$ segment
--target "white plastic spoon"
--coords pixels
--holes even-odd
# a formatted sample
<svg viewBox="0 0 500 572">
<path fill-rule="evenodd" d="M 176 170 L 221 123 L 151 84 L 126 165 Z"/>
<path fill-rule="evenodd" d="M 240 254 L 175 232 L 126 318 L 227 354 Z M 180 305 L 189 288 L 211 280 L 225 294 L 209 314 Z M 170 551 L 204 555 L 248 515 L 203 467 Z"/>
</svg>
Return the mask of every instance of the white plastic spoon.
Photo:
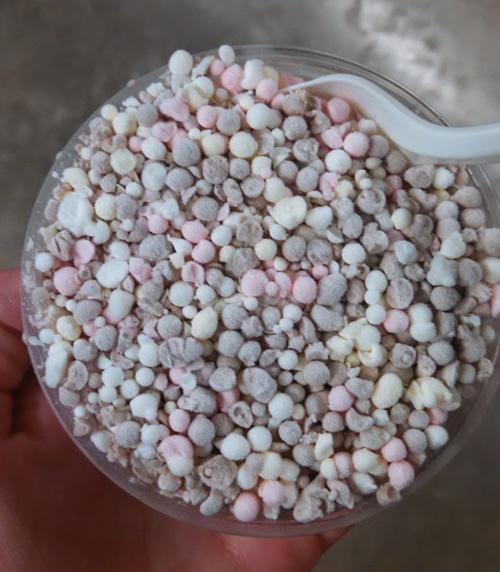
<svg viewBox="0 0 500 572">
<path fill-rule="evenodd" d="M 500 123 L 486 125 L 465 127 L 450 127 L 434 124 L 418 116 L 390 94 L 370 81 L 358 76 L 347 74 L 332 74 L 290 86 L 280 91 L 287 92 L 299 89 L 305 89 L 319 95 L 328 96 L 336 95 L 349 101 L 357 107 L 362 113 L 376 121 L 381 130 L 415 163 L 466 164 L 479 164 L 500 162 Z"/>
</svg>

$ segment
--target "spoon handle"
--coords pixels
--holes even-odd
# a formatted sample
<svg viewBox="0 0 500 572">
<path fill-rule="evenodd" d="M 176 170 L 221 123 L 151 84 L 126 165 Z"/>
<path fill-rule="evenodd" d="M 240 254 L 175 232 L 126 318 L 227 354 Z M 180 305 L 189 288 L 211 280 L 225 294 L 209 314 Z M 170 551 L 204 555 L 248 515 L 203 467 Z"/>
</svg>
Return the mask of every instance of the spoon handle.
<svg viewBox="0 0 500 572">
<path fill-rule="evenodd" d="M 366 79 L 348 74 L 332 74 L 290 86 L 281 91 L 291 91 L 299 89 L 306 89 L 315 93 L 326 96 L 334 94 L 351 102 L 365 115 L 375 120 L 383 132 L 416 164 L 426 163 L 449 164 L 479 164 L 500 162 L 500 123 L 466 127 L 451 127 L 434 124 L 420 117 L 383 89 Z"/>
</svg>

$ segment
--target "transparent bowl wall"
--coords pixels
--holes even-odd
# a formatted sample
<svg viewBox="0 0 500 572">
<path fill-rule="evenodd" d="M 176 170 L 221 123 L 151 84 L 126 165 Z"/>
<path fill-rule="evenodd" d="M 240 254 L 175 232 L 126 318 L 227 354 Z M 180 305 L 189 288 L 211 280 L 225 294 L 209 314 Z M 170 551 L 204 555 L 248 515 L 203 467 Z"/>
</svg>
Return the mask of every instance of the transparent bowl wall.
<svg viewBox="0 0 500 572">
<path fill-rule="evenodd" d="M 266 537 L 286 537 L 318 533 L 353 524 L 384 510 L 373 497 L 358 503 L 352 510 L 341 509 L 313 523 L 301 524 L 294 521 L 289 510 L 277 521 L 270 521 L 263 518 L 248 524 L 239 522 L 227 510 L 209 518 L 201 515 L 198 508 L 164 497 L 150 486 L 138 480 L 131 471 L 107 460 L 104 454 L 98 451 L 87 436 L 77 438 L 72 434 L 73 418 L 72 410 L 59 403 L 57 390 L 49 389 L 43 382 L 46 349 L 32 343 L 38 332 L 29 319 L 35 313 L 30 297 L 30 290 L 41 281 L 41 275 L 34 269 L 33 259 L 43 246 L 39 229 L 47 224 L 44 217 L 44 209 L 57 182 L 52 173 L 73 165 L 76 155 L 74 147 L 82 133 L 88 132 L 88 121 L 99 115 L 98 110 L 79 129 L 58 156 L 41 189 L 33 209 L 27 232 L 22 265 L 22 300 L 24 327 L 33 366 L 46 396 L 61 424 L 81 451 L 110 479 L 128 493 L 158 511 L 187 523 L 226 533 Z M 421 116 L 435 123 L 445 124 L 444 119 L 417 96 L 392 80 L 356 63 L 324 53 L 290 47 L 258 46 L 243 46 L 235 49 L 239 63 L 257 57 L 282 72 L 309 79 L 333 72 L 351 73 L 367 78 L 382 87 Z M 479 388 L 471 388 L 471 394 L 458 411 L 452 413 L 446 426 L 452 438 L 443 450 L 430 454 L 428 460 L 418 473 L 415 483 L 402 494 L 404 498 L 428 480 L 452 458 L 485 410 L 497 386 L 496 369 L 493 376 Z M 489 218 L 488 225 L 499 226 L 500 220 L 497 197 L 482 169 L 474 168 L 471 173 L 474 182 L 482 192 Z M 125 99 L 158 80 L 168 67 L 163 66 L 132 83 L 108 101 L 118 106 Z M 490 350 L 490 358 L 495 360 L 499 344 Z"/>
</svg>

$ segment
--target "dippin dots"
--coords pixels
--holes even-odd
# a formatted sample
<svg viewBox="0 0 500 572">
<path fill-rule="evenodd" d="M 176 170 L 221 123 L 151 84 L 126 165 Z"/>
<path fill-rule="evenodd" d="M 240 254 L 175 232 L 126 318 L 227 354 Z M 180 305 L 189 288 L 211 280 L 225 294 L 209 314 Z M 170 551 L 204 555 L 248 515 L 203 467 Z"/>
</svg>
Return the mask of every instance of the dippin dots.
<svg viewBox="0 0 500 572">
<path fill-rule="evenodd" d="M 141 90 L 135 88 L 121 105 L 105 105 L 82 133 L 84 145 L 74 148 L 74 165 L 61 171 L 33 259 L 38 286 L 31 293 L 39 341 L 46 353 L 44 382 L 61 404 L 74 410 L 74 434 L 89 439 L 102 454 L 163 495 L 198 506 L 205 517 L 226 510 L 241 522 L 289 517 L 310 522 L 341 507 L 345 511 L 373 494 L 380 504 L 392 503 L 412 483 L 430 451 L 444 447 L 450 438 L 446 423 L 474 386 L 491 375 L 490 346 L 495 334 L 488 322 L 500 314 L 500 230 L 487 228 L 481 194 L 462 167 L 426 165 L 414 167 L 369 118 L 364 118 L 339 96 L 323 100 L 303 91 L 278 90 L 296 80 L 256 59 L 243 62 L 227 44 L 210 56 L 197 57 L 182 49 L 172 53 L 165 76 Z"/>
</svg>

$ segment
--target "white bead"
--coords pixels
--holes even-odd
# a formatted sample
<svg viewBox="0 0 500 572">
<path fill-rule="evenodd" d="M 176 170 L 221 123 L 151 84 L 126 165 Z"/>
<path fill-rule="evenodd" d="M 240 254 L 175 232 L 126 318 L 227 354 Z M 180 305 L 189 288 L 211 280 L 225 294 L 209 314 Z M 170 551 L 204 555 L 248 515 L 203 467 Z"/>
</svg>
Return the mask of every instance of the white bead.
<svg viewBox="0 0 500 572">
<path fill-rule="evenodd" d="M 102 287 L 113 289 L 118 287 L 128 274 L 128 265 L 126 261 L 113 260 L 109 260 L 100 267 L 96 275 L 96 279 Z"/>
<path fill-rule="evenodd" d="M 125 175 L 132 172 L 136 166 L 137 160 L 134 154 L 130 150 L 125 148 L 126 149 L 119 149 L 111 153 L 110 160 L 111 166 L 116 173 L 120 175 Z"/>
<path fill-rule="evenodd" d="M 248 310 L 251 311 L 255 311 L 259 306 L 259 302 L 257 298 L 253 297 L 246 297 L 243 302 L 244 307 Z"/>
<path fill-rule="evenodd" d="M 243 131 L 237 133 L 230 138 L 229 145 L 229 149 L 234 156 L 240 158 L 249 158 L 253 156 L 257 151 L 258 147 L 258 143 L 251 134 Z"/>
<path fill-rule="evenodd" d="M 426 304 L 422 303 L 418 303 L 410 306 L 407 311 L 410 319 L 412 323 L 427 322 L 432 321 L 433 317 L 432 311 L 430 307 Z"/>
<path fill-rule="evenodd" d="M 387 373 L 382 375 L 376 383 L 371 398 L 372 403 L 379 409 L 386 409 L 391 407 L 399 401 L 403 391 L 403 384 L 401 378 L 397 375 L 393 373 Z"/>
<path fill-rule="evenodd" d="M 190 304 L 193 299 L 194 295 L 194 291 L 192 286 L 187 283 L 182 281 L 178 281 L 173 283 L 170 287 L 169 294 L 168 294 L 170 302 L 174 305 L 181 308 Z"/>
<path fill-rule="evenodd" d="M 466 251 L 467 246 L 463 238 L 461 233 L 459 231 L 455 231 L 446 238 L 442 242 L 440 250 L 440 254 L 449 259 L 457 259 L 463 257 Z"/>
<path fill-rule="evenodd" d="M 105 104 L 101 109 L 100 113 L 102 118 L 110 122 L 115 118 L 118 113 L 118 110 L 115 105 L 109 104 Z"/>
<path fill-rule="evenodd" d="M 361 473 L 367 473 L 377 466 L 380 458 L 377 454 L 368 449 L 364 448 L 355 451 L 352 456 L 353 465 L 355 470 Z"/>
<path fill-rule="evenodd" d="M 124 373 L 122 369 L 116 366 L 110 366 L 102 371 L 101 375 L 103 384 L 109 386 L 116 387 L 120 386 L 124 379 Z"/>
<path fill-rule="evenodd" d="M 322 461 L 320 467 L 320 474 L 326 479 L 334 479 L 338 477 L 337 469 L 334 460 L 331 458 L 327 458 Z"/>
<path fill-rule="evenodd" d="M 247 112 L 246 117 L 248 125 L 251 129 L 260 130 L 267 128 L 272 118 L 272 112 L 270 108 L 263 103 L 255 103 Z"/>
<path fill-rule="evenodd" d="M 213 301 L 216 297 L 216 293 L 214 289 L 208 285 L 205 284 L 197 288 L 195 297 L 198 299 L 201 304 L 207 304 Z"/>
<path fill-rule="evenodd" d="M 254 249 L 256 255 L 259 260 L 265 261 L 273 259 L 276 255 L 277 251 L 277 245 L 275 241 L 270 239 L 263 239 L 255 244 Z"/>
<path fill-rule="evenodd" d="M 195 317 L 198 312 L 198 309 L 193 305 L 188 305 L 182 308 L 182 313 L 183 317 L 189 320 L 191 320 Z"/>
<path fill-rule="evenodd" d="M 500 280 L 500 259 L 492 257 L 486 257 L 480 260 L 480 265 L 483 271 L 483 280 L 488 284 L 497 284 Z"/>
<path fill-rule="evenodd" d="M 137 126 L 137 122 L 135 117 L 132 113 L 128 112 L 121 112 L 116 115 L 112 121 L 113 128 L 116 134 L 122 134 L 127 136 L 131 136 L 135 133 Z"/>
<path fill-rule="evenodd" d="M 365 279 L 365 285 L 368 290 L 375 290 L 381 292 L 385 291 L 388 285 L 388 281 L 385 275 L 382 271 L 378 270 L 371 270 L 367 275 Z"/>
<path fill-rule="evenodd" d="M 401 264 L 406 265 L 411 264 L 417 260 L 418 256 L 418 252 L 414 244 L 408 241 L 404 240 L 394 242 L 394 252 L 397 259 Z"/>
<path fill-rule="evenodd" d="M 145 392 L 137 396 L 130 401 L 131 414 L 137 417 L 147 419 L 145 420 L 151 421 L 155 420 L 158 412 L 158 407 L 159 399 L 158 395 L 149 392 Z"/>
<path fill-rule="evenodd" d="M 109 319 L 112 323 L 116 323 L 127 316 L 128 316 L 135 302 L 135 298 L 134 295 L 123 290 L 113 290 L 109 296 L 108 303 L 106 310 Z"/>
<path fill-rule="evenodd" d="M 89 182 L 87 174 L 84 170 L 77 167 L 69 167 L 64 170 L 62 176 L 62 181 L 70 185 L 75 188 L 78 187 L 84 187 L 88 186 Z"/>
<path fill-rule="evenodd" d="M 302 317 L 303 313 L 301 308 L 295 304 L 288 304 L 283 308 L 282 313 L 283 317 L 290 320 L 294 323 L 299 322 Z"/>
<path fill-rule="evenodd" d="M 188 75 L 191 71 L 193 64 L 193 58 L 191 54 L 185 50 L 180 49 L 174 52 L 171 56 L 168 63 L 169 69 L 172 74 L 181 75 Z"/>
<path fill-rule="evenodd" d="M 148 367 L 154 367 L 158 366 L 160 362 L 158 354 L 158 346 L 154 343 L 150 343 L 140 347 L 138 354 L 138 358 L 141 364 Z"/>
<path fill-rule="evenodd" d="M 94 211 L 93 207 L 87 199 L 74 193 L 67 193 L 62 200 L 59 206 L 57 214 L 57 220 L 63 228 L 68 229 L 74 236 L 79 237 L 83 235 L 88 224 L 92 222 Z"/>
<path fill-rule="evenodd" d="M 287 235 L 285 229 L 279 224 L 275 223 L 270 226 L 269 231 L 271 238 L 278 241 L 282 241 L 286 239 Z"/>
<path fill-rule="evenodd" d="M 413 218 L 411 213 L 408 209 L 404 208 L 398 208 L 392 213 L 391 218 L 395 229 L 399 230 L 403 229 L 407 227 L 411 224 Z"/>
<path fill-rule="evenodd" d="M 362 473 L 357 471 L 352 474 L 350 478 L 353 485 L 361 495 L 371 495 L 377 490 L 378 486 L 372 476 L 366 473 Z"/>
<path fill-rule="evenodd" d="M 204 136 L 201 141 L 201 146 L 204 153 L 207 156 L 223 155 L 227 149 L 227 137 L 221 134 L 217 133 L 211 133 Z"/>
<path fill-rule="evenodd" d="M 225 246 L 229 245 L 232 239 L 232 229 L 229 227 L 224 225 L 220 225 L 213 230 L 211 234 L 211 239 L 214 245 L 219 246 Z"/>
<path fill-rule="evenodd" d="M 96 199 L 94 206 L 95 211 L 96 215 L 104 220 L 109 221 L 114 219 L 116 215 L 115 199 L 113 195 L 108 194 L 104 194 Z"/>
<path fill-rule="evenodd" d="M 431 322 L 419 322 L 411 324 L 409 331 L 412 338 L 421 343 L 425 343 L 433 341 L 436 337 L 437 331 L 435 324 Z"/>
<path fill-rule="evenodd" d="M 245 459 L 250 452 L 250 445 L 246 438 L 239 434 L 234 432 L 227 435 L 223 440 L 220 446 L 221 454 L 228 459 L 235 461 Z"/>
<path fill-rule="evenodd" d="M 45 272 L 49 271 L 52 267 L 54 263 L 54 259 L 53 255 L 47 252 L 48 253 L 39 253 L 35 258 L 35 269 L 41 272 Z"/>
<path fill-rule="evenodd" d="M 352 163 L 352 159 L 345 151 L 340 149 L 336 149 L 331 151 L 326 155 L 324 160 L 327 170 L 331 172 L 335 172 L 339 174 L 344 174 L 348 172 L 351 167 Z"/>
<path fill-rule="evenodd" d="M 152 385 L 154 381 L 155 377 L 155 373 L 152 369 L 145 367 L 141 367 L 143 368 L 138 369 L 135 375 L 135 379 L 141 387 L 148 387 Z"/>
<path fill-rule="evenodd" d="M 386 316 L 386 311 L 383 305 L 377 304 L 373 304 L 368 307 L 366 311 L 366 317 L 369 323 L 373 325 L 378 325 L 382 324 L 385 320 Z"/>
<path fill-rule="evenodd" d="M 322 461 L 332 456 L 334 451 L 333 442 L 333 437 L 331 433 L 321 433 L 318 437 L 314 449 L 314 454 L 317 461 Z"/>
<path fill-rule="evenodd" d="M 264 461 L 263 465 L 260 471 L 259 470 L 259 475 L 264 479 L 274 480 L 278 478 L 281 472 L 283 460 L 280 454 L 273 452 L 268 451 L 268 452 L 263 453 Z"/>
<path fill-rule="evenodd" d="M 252 450 L 258 452 L 262 452 L 267 451 L 271 447 L 272 443 L 272 435 L 270 431 L 266 427 L 262 426 L 256 426 L 248 430 L 247 436 L 246 436 Z"/>
<path fill-rule="evenodd" d="M 447 189 L 451 185 L 452 185 L 454 181 L 455 175 L 445 167 L 441 166 L 437 167 L 434 175 L 433 186 L 438 189 Z"/>
<path fill-rule="evenodd" d="M 220 60 L 225 64 L 227 68 L 235 62 L 235 53 L 232 47 L 228 45 L 221 45 L 218 52 Z"/>
<path fill-rule="evenodd" d="M 150 136 L 143 141 L 141 145 L 141 150 L 144 155 L 149 159 L 155 161 L 163 159 L 165 156 L 167 151 L 165 146 L 160 140 L 155 137 Z"/>
<path fill-rule="evenodd" d="M 162 163 L 156 162 L 151 162 L 144 167 L 141 174 L 141 179 L 142 183 L 146 189 L 154 192 L 158 192 L 164 187 L 166 179 L 166 167 Z"/>
<path fill-rule="evenodd" d="M 363 262 L 366 258 L 366 252 L 363 246 L 358 243 L 353 242 L 344 246 L 342 250 L 342 258 L 345 263 L 350 264 L 359 264 Z"/>
<path fill-rule="evenodd" d="M 70 341 L 74 341 L 80 337 L 81 333 L 81 328 L 74 319 L 73 316 L 63 316 L 58 318 L 56 324 L 56 329 L 59 334 L 66 340 Z"/>
<path fill-rule="evenodd" d="M 272 203 L 276 203 L 280 200 L 285 196 L 286 188 L 284 182 L 278 177 L 271 177 L 266 180 L 264 194 L 264 198 L 268 201 Z"/>
<path fill-rule="evenodd" d="M 90 438 L 92 442 L 97 449 L 103 453 L 107 453 L 112 444 L 113 440 L 113 436 L 111 432 L 107 430 L 98 431 L 93 433 Z"/>
<path fill-rule="evenodd" d="M 446 445 L 449 440 L 449 435 L 447 431 L 444 427 L 437 425 L 430 425 L 423 430 L 425 431 L 429 448 L 433 450 L 440 448 Z"/>
<path fill-rule="evenodd" d="M 179 214 L 180 210 L 178 203 L 174 198 L 167 198 L 164 202 L 161 208 L 161 213 L 163 217 L 167 220 L 172 220 L 176 218 Z"/>
<path fill-rule="evenodd" d="M 163 425 L 155 424 L 153 425 L 144 425 L 141 429 L 141 441 L 143 444 L 153 446 L 159 441 L 168 436 L 169 432 L 167 428 Z"/>
<path fill-rule="evenodd" d="M 293 461 L 289 459 L 281 459 L 281 468 L 279 478 L 285 481 L 290 482 L 296 482 L 297 479 L 301 471 L 301 469 L 299 465 Z"/>
<path fill-rule="evenodd" d="M 206 340 L 211 338 L 216 332 L 218 325 L 218 314 L 212 307 L 208 307 L 201 310 L 193 319 L 191 325 L 191 335 L 197 339 Z"/>
<path fill-rule="evenodd" d="M 295 368 L 298 362 L 298 357 L 296 352 L 292 350 L 284 350 L 281 354 L 278 359 L 278 363 L 281 368 L 285 370 L 291 370 Z"/>
<path fill-rule="evenodd" d="M 296 229 L 305 219 L 308 207 L 304 198 L 300 196 L 296 195 L 291 197 L 286 197 L 280 200 L 271 211 L 271 214 L 277 223 L 288 230 Z"/>
<path fill-rule="evenodd" d="M 279 421 L 282 421 L 289 418 L 293 414 L 294 403 L 292 399 L 289 395 L 282 393 L 276 393 L 271 399 L 268 405 L 269 412 L 273 418 Z"/>
<path fill-rule="evenodd" d="M 327 206 L 322 206 L 320 207 L 316 207 L 310 210 L 307 214 L 305 221 L 310 226 L 316 231 L 326 230 L 331 224 L 333 220 L 333 212 L 331 208 Z"/>
<path fill-rule="evenodd" d="M 367 304 L 372 305 L 377 304 L 381 299 L 381 292 L 377 290 L 373 290 L 367 289 L 364 296 L 364 300 Z"/>
<path fill-rule="evenodd" d="M 127 379 L 121 384 L 120 388 L 120 392 L 123 397 L 128 400 L 132 399 L 138 395 L 140 391 L 140 388 L 137 382 L 133 379 Z"/>
</svg>

